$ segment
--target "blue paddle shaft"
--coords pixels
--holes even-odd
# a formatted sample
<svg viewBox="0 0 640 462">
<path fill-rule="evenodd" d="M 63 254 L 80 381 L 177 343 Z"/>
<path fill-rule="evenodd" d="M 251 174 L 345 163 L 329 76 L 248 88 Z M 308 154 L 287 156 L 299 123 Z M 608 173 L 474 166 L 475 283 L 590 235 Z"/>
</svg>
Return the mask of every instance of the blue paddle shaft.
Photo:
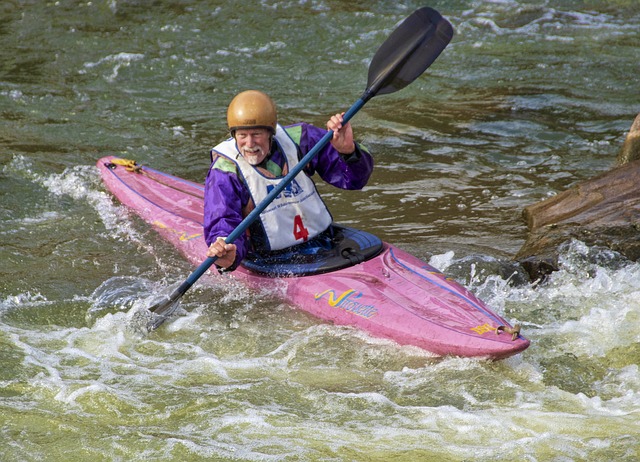
<svg viewBox="0 0 640 462">
<path fill-rule="evenodd" d="M 243 234 L 259 216 L 307 165 L 317 154 L 321 150 L 330 142 L 333 137 L 333 131 L 328 131 L 323 137 L 279 183 L 269 193 L 262 202 L 257 205 L 230 234 L 225 240 L 226 244 L 231 244 Z M 174 295 L 179 296 L 183 295 L 216 261 L 218 257 L 207 257 L 178 288 L 170 298 L 174 300 Z M 365 104 L 372 96 L 369 92 L 365 92 L 361 98 L 357 101 L 352 106 L 343 116 L 343 125 L 345 125 Z"/>
</svg>

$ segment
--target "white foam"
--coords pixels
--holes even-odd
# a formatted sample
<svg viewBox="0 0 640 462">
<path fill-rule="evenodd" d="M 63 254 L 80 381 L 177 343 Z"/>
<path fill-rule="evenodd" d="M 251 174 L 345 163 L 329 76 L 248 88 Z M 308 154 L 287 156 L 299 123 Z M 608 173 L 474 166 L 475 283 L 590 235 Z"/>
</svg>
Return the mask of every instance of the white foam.
<svg viewBox="0 0 640 462">
<path fill-rule="evenodd" d="M 115 54 L 109 55 L 102 58 L 96 62 L 89 62 L 84 64 L 84 69 L 92 69 L 106 64 L 109 65 L 113 65 L 111 74 L 106 76 L 105 79 L 110 82 L 114 82 L 117 77 L 118 77 L 120 69 L 124 67 L 128 67 L 132 62 L 144 59 L 145 55 L 138 53 L 132 53 L 123 52 Z M 87 71 L 82 71 L 79 73 L 84 73 Z"/>
<path fill-rule="evenodd" d="M 430 258 L 429 263 L 430 265 L 443 272 L 453 263 L 454 257 L 455 255 L 453 251 L 449 251 L 443 254 L 434 255 Z"/>
</svg>

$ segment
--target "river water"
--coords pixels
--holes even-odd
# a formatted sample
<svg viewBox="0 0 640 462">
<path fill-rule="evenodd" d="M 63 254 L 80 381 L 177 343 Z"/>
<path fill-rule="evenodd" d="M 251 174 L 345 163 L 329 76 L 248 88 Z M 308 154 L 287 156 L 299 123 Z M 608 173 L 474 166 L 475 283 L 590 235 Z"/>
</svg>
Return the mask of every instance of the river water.
<svg viewBox="0 0 640 462">
<path fill-rule="evenodd" d="M 208 149 L 224 137 L 225 109 L 233 95 L 246 88 L 264 89 L 278 102 L 281 123 L 306 121 L 322 125 L 329 115 L 348 108 L 363 93 L 370 57 L 398 23 L 423 3 L 409 1 L 264 0 L 260 1 L 10 0 L 0 4 L 0 278 L 0 459 L 8 461 L 256 460 L 391 461 L 634 461 L 640 459 L 640 265 L 574 241 L 562 251 L 562 269 L 541 285 L 522 280 L 510 260 L 527 238 L 521 209 L 610 168 L 640 105 L 638 98 L 639 4 L 632 0 L 538 1 L 534 0 L 436 1 L 431 4 L 453 23 L 457 34 L 442 55 L 420 79 L 399 93 L 375 98 L 353 119 L 356 135 L 375 153 L 376 171 L 363 193 L 319 188 L 337 221 L 368 230 L 441 268 L 469 287 L 511 322 L 519 322 L 532 344 L 524 353 L 500 362 L 455 358 L 432 358 L 425 352 L 368 337 L 358 331 L 323 324 L 281 301 L 275 293 L 250 293 L 231 280 L 202 280 L 183 299 L 184 316 L 148 336 L 130 329 L 132 315 L 154 294 L 183 281 L 193 268 L 169 245 L 107 194 L 94 166 L 97 159 L 112 153 L 199 182 L 208 168 Z"/>
</svg>

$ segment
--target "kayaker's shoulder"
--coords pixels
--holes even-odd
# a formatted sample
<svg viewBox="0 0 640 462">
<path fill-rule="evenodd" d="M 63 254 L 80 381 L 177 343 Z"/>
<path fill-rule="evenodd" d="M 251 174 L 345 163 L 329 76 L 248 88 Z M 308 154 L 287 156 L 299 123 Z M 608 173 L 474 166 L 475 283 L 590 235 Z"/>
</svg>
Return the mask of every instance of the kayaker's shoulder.
<svg viewBox="0 0 640 462">
<path fill-rule="evenodd" d="M 217 155 L 213 160 L 212 169 L 218 170 L 229 173 L 237 174 L 237 167 L 235 163 L 229 159 L 221 155 Z"/>
<path fill-rule="evenodd" d="M 303 122 L 285 126 L 284 128 L 287 133 L 296 144 L 299 144 L 302 137 L 303 129 L 309 125 Z"/>
</svg>

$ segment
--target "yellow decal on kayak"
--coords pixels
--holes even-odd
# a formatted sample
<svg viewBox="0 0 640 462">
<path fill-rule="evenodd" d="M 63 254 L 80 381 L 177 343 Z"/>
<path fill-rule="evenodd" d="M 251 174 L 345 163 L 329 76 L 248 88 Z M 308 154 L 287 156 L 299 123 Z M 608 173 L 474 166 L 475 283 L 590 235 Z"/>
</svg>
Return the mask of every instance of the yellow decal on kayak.
<svg viewBox="0 0 640 462">
<path fill-rule="evenodd" d="M 354 301 L 364 295 L 360 292 L 356 293 L 355 290 L 350 289 L 337 296 L 334 290 L 329 289 L 320 293 L 316 293 L 314 297 L 316 301 L 323 299 L 327 294 L 327 302 L 329 306 L 337 308 L 365 318 L 370 318 L 378 314 L 378 309 L 373 305 L 367 305 Z"/>
<path fill-rule="evenodd" d="M 490 325 L 486 323 L 484 324 L 470 329 L 474 331 L 480 335 L 482 335 L 489 332 L 495 332 L 495 327 L 490 326 Z"/>
<path fill-rule="evenodd" d="M 184 231 L 180 231 L 172 228 L 159 221 L 155 220 L 152 224 L 160 228 L 165 229 L 175 234 L 179 235 L 179 241 L 188 241 L 195 238 L 202 236 L 202 233 L 198 233 L 190 235 Z"/>
</svg>

